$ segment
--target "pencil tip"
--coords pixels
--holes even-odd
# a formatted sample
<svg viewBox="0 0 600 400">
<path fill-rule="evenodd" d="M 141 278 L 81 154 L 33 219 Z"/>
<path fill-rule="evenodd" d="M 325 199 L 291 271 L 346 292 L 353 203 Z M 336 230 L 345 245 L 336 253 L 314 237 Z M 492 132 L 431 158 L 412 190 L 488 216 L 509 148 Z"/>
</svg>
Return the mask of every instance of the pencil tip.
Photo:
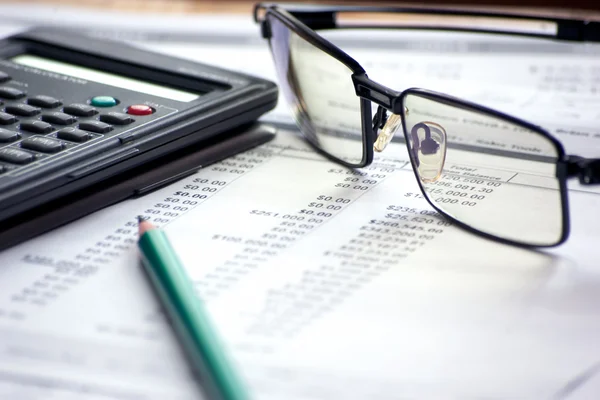
<svg viewBox="0 0 600 400">
<path fill-rule="evenodd" d="M 139 236 L 143 235 L 146 231 L 153 229 L 155 229 L 155 226 L 146 219 L 143 217 L 139 216 L 137 217 L 138 221 L 138 230 Z"/>
</svg>

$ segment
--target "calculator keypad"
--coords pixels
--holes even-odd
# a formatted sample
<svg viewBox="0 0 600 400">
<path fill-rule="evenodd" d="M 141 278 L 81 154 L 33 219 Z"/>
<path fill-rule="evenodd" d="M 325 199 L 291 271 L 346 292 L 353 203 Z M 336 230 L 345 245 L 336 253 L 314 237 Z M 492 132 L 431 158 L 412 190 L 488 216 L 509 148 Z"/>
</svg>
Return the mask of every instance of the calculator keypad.
<svg viewBox="0 0 600 400">
<path fill-rule="evenodd" d="M 43 121 L 37 120 L 31 121 L 25 121 L 20 124 L 20 129 L 30 132 L 40 134 L 51 133 L 54 129 L 52 125 Z"/>
<path fill-rule="evenodd" d="M 75 116 L 85 117 L 89 117 L 94 115 L 99 112 L 93 107 L 85 104 L 70 104 L 72 105 L 65 106 L 63 110 L 66 113 Z"/>
<path fill-rule="evenodd" d="M 0 112 L 0 125 L 9 125 L 14 123 L 17 122 L 17 118 L 13 115 L 4 112 Z"/>
<path fill-rule="evenodd" d="M 35 156 L 33 153 L 17 149 L 17 148 L 8 147 L 0 149 L 0 161 L 5 161 L 10 163 L 22 165 L 27 164 L 35 160 Z"/>
<path fill-rule="evenodd" d="M 61 112 L 54 112 L 42 115 L 41 119 L 45 122 L 50 123 L 57 125 L 69 125 L 76 122 L 77 120 L 76 118 L 68 114 Z"/>
<path fill-rule="evenodd" d="M 20 84 L 3 71 L 0 71 L 0 172 L 1 176 L 38 160 L 47 160 L 70 149 L 77 148 L 100 138 L 121 133 L 139 120 L 146 121 L 156 112 L 155 108 L 146 105 L 133 103 L 120 105 L 120 99 L 108 96 L 91 96 L 74 103 L 46 94 L 32 93 L 30 97 L 21 87 L 14 87 Z M 34 87 L 29 87 L 30 92 L 34 91 Z"/>
<path fill-rule="evenodd" d="M 126 114 L 114 112 L 110 112 L 99 116 L 100 121 L 111 124 L 118 125 L 126 125 L 134 122 L 135 120 L 130 116 Z"/>
<path fill-rule="evenodd" d="M 127 107 L 126 111 L 128 114 L 135 115 L 143 116 L 150 115 L 154 113 L 154 109 L 153 108 L 146 105 L 135 104 L 128 107 Z"/>
<path fill-rule="evenodd" d="M 114 128 L 109 124 L 95 120 L 90 120 L 82 122 L 78 125 L 79 129 L 96 133 L 105 133 L 109 132 Z"/>
<path fill-rule="evenodd" d="M 0 128 L 0 143 L 6 143 L 13 142 L 21 138 L 21 135 L 17 132 L 5 129 Z"/>
<path fill-rule="evenodd" d="M 15 88 L 9 87 L 0 87 L 0 98 L 13 100 L 22 98 L 26 96 L 26 92 L 20 90 Z"/>
<path fill-rule="evenodd" d="M 24 148 L 44 153 L 48 153 L 50 154 L 58 152 L 65 148 L 65 144 L 61 141 L 49 138 L 42 136 L 31 136 L 21 142 L 21 146 Z"/>
<path fill-rule="evenodd" d="M 62 105 L 61 101 L 50 96 L 38 95 L 39 96 L 34 96 L 27 99 L 27 103 L 34 106 L 45 108 L 54 108 L 58 107 Z"/>
<path fill-rule="evenodd" d="M 88 132 L 75 128 L 70 127 L 62 129 L 57 132 L 57 138 L 78 143 L 82 143 L 92 139 L 92 135 Z"/>
<path fill-rule="evenodd" d="M 36 115 L 40 113 L 42 109 L 26 104 L 16 104 L 12 105 L 5 106 L 5 112 L 11 114 L 19 116 L 23 116 L 28 117 Z"/>
</svg>

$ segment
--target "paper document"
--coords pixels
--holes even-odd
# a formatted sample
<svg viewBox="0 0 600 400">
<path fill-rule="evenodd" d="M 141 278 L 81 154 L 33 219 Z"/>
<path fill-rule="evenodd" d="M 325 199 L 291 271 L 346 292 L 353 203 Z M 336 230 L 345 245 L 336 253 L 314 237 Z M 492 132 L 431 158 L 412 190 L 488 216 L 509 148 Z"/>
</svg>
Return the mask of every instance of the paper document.
<svg viewBox="0 0 600 400">
<path fill-rule="evenodd" d="M 85 390 L 133 398 L 192 398 L 194 387 L 137 261 L 135 215 L 144 215 L 165 228 L 258 398 L 433 398 L 449 393 L 459 398 L 483 396 L 549 398 L 600 360 L 593 348 L 600 328 L 596 307 L 599 295 L 597 234 L 585 213 L 573 213 L 573 236 L 567 244 L 551 252 L 537 252 L 499 245 L 464 232 L 434 215 L 424 200 L 415 197 L 418 187 L 401 146 L 366 170 L 349 171 L 322 159 L 290 132 L 282 132 L 273 143 L 221 162 L 156 193 L 112 207 L 2 253 L 2 354 L 0 368 L 5 379 L 27 380 L 33 387 L 49 381 L 57 391 Z M 572 210 L 591 209 L 600 206 L 598 193 L 571 192 Z M 458 182 L 473 182 L 467 175 Z"/>
<path fill-rule="evenodd" d="M 113 206 L 0 253 L 0 399 L 198 399 L 202 396 L 138 262 L 136 217 L 141 214 L 166 230 L 255 399 L 464 399 L 468 398 L 531 399 L 595 399 L 600 391 L 598 338 L 600 334 L 600 246 L 596 209 L 600 209 L 600 189 L 570 185 L 571 239 L 555 250 L 535 251 L 498 244 L 463 231 L 437 215 L 422 197 L 403 142 L 394 142 L 367 168 L 349 171 L 315 153 L 295 131 L 282 129 L 273 142 L 223 161 L 151 194 Z M 417 81 L 455 89 L 533 120 L 558 134 L 569 152 L 599 154 L 592 105 L 596 94 L 585 97 L 559 90 L 557 84 L 542 87 L 548 76 L 579 77 L 581 90 L 592 87 L 597 59 L 587 55 L 575 62 L 553 47 L 544 61 L 522 54 L 505 54 L 517 72 L 505 83 L 477 76 L 480 54 L 424 52 L 417 44 L 407 49 L 411 63 L 398 56 L 373 58 L 368 54 L 389 54 L 383 49 L 369 50 L 359 41 L 355 51 L 380 68 L 381 81 L 409 82 L 410 71 Z M 234 31 L 201 40 L 203 27 L 184 18 L 164 17 L 161 23 L 140 26 L 136 44 L 203 61 L 274 78 L 272 62 L 254 24 L 239 22 Z M 486 188 L 481 204 L 502 207 L 515 183 L 534 191 L 545 189 L 536 171 L 518 165 L 511 174 L 473 158 L 439 186 L 445 192 L 462 193 Z M 77 22 L 100 34 L 129 37 L 119 23 L 123 15 L 112 16 L 78 11 Z M 40 21 L 58 21 L 73 9 L 50 13 L 44 7 L 33 7 L 25 17 L 9 6 L 1 6 L 0 15 L 25 26 Z M 283 104 L 264 119 L 290 125 L 291 119 Z M 576 64 L 591 74 L 576 75 L 555 65 Z M 578 114 L 562 115 L 552 99 L 563 101 Z M 164 40 L 153 28 L 176 32 L 172 40 Z M 223 17 L 213 17 L 213 26 L 234 21 Z M 477 174 L 495 177 L 493 188 Z M 497 65 L 496 76 L 505 74 L 505 65 Z M 448 48 L 458 44 L 449 37 Z"/>
</svg>

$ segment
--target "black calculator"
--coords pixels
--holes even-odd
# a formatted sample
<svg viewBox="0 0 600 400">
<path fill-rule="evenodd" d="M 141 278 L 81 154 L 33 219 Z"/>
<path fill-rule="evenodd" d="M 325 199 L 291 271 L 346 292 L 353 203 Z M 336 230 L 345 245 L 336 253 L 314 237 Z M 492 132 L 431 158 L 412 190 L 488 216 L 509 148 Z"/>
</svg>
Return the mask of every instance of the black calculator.
<svg viewBox="0 0 600 400">
<path fill-rule="evenodd" d="M 51 29 L 35 29 L 0 41 L 0 222 L 22 214 L 25 220 L 27 210 L 58 198 L 64 198 L 68 203 L 68 194 L 102 182 L 111 177 L 144 164 L 155 167 L 152 163 L 165 155 L 251 122 L 276 106 L 278 89 L 274 83 L 241 73 L 154 53 L 118 42 L 95 39 L 67 31 Z"/>
</svg>

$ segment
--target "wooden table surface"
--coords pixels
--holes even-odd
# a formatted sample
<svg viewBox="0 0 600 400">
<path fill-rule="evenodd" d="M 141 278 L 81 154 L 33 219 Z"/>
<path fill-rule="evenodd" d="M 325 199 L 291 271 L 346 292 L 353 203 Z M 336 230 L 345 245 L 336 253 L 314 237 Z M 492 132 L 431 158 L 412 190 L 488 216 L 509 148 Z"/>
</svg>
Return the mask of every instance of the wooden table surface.
<svg viewBox="0 0 600 400">
<path fill-rule="evenodd" d="M 49 5 L 104 9 L 112 9 L 122 11 L 176 13 L 245 13 L 249 15 L 256 1 L 230 0 L 211 1 L 207 0 L 19 0 L 25 8 L 28 4 L 44 4 Z M 430 7 L 441 6 L 484 10 L 488 9 L 518 12 L 537 15 L 554 15 L 558 16 L 600 19 L 600 2 L 596 1 L 578 0 L 567 1 L 563 0 L 503 0 L 487 1 L 485 7 L 480 1 L 466 0 L 438 0 L 425 4 Z M 339 4 L 377 4 L 377 2 L 365 1 L 360 2 L 336 1 L 325 2 L 316 0 L 312 3 Z M 423 7 L 424 3 L 408 2 L 393 2 L 380 0 L 379 4 L 408 5 Z M 7 2 L 12 2 L 16 0 L 0 0 L 0 3 Z M 561 6 L 568 3 L 568 7 Z"/>
<path fill-rule="evenodd" d="M 179 13 L 250 13 L 255 2 L 251 1 L 224 1 L 164 0 L 20 0 L 24 7 L 28 4 L 37 4 L 60 5 L 75 7 L 106 9 L 111 9 L 123 11 L 150 12 Z M 10 0 L 0 0 L 0 3 L 12 2 Z"/>
</svg>

